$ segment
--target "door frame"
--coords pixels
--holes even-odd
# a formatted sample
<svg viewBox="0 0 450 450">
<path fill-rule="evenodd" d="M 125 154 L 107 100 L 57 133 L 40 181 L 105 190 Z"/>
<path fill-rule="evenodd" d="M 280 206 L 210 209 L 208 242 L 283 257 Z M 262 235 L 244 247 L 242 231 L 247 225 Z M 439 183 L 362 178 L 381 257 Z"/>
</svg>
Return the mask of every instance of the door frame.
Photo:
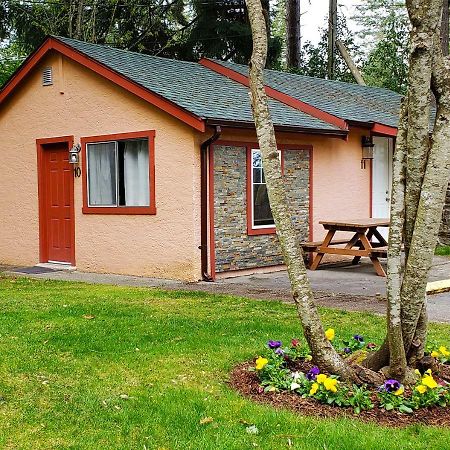
<svg viewBox="0 0 450 450">
<path fill-rule="evenodd" d="M 37 153 L 38 194 L 39 213 L 39 262 L 44 263 L 48 262 L 48 239 L 45 200 L 45 191 L 44 162 L 45 144 L 55 144 L 60 143 L 67 144 L 68 148 L 68 152 L 72 148 L 74 141 L 74 135 L 71 136 L 63 136 L 57 137 L 36 139 Z M 75 266 L 75 219 L 74 196 L 74 177 L 71 177 L 70 199 L 71 205 L 70 212 L 72 221 L 71 236 L 72 245 L 71 247 L 70 264 Z"/>
<path fill-rule="evenodd" d="M 388 158 L 391 164 L 389 170 L 389 175 L 390 179 L 388 181 L 389 191 L 390 191 L 389 195 L 392 196 L 392 186 L 393 166 L 393 162 L 396 140 L 395 136 L 384 135 L 380 134 L 371 134 L 371 137 L 378 137 L 385 138 L 389 139 L 388 148 Z M 371 219 L 373 216 L 373 212 L 374 190 L 374 162 L 373 158 L 370 162 L 370 178 L 369 182 L 370 188 L 370 192 L 369 199 L 370 203 L 369 210 Z"/>
</svg>

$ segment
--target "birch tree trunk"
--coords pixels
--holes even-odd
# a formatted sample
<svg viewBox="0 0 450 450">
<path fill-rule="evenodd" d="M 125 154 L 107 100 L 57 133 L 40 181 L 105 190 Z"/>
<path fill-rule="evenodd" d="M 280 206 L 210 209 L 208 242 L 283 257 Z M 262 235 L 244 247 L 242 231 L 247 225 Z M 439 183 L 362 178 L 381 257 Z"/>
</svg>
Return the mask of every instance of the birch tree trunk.
<svg viewBox="0 0 450 450">
<path fill-rule="evenodd" d="M 402 109 L 394 163 L 393 191 L 388 259 L 388 336 L 380 351 L 369 358 L 365 365 L 377 370 L 389 363 L 389 374 L 402 379 L 406 372 L 406 365 L 413 367 L 423 356 L 427 331 L 426 286 L 437 240 L 440 221 L 450 174 L 450 88 L 449 61 L 443 54 L 440 37 L 442 10 L 442 0 L 407 0 L 406 4 L 411 22 L 409 82 L 408 93 Z M 431 94 L 436 98 L 436 116 L 432 130 L 430 130 L 430 116 Z M 404 227 L 405 267 L 401 266 L 400 251 L 402 222 Z"/>
<path fill-rule="evenodd" d="M 436 243 L 450 172 L 450 62 L 443 54 L 440 39 L 442 0 L 405 0 L 412 26 L 410 37 L 411 46 L 408 94 L 403 102 L 394 160 L 390 234 L 389 239 L 387 292 L 388 290 L 387 338 L 379 351 L 368 358 L 364 366 L 377 371 L 384 367 L 383 373 L 401 380 L 422 356 L 427 332 L 426 285 Z M 274 130 L 264 86 L 263 74 L 267 52 L 267 31 L 260 0 L 246 0 L 253 36 L 253 52 L 250 64 L 250 95 L 257 134 L 262 156 L 269 198 L 278 236 L 289 277 L 293 296 L 305 335 L 316 363 L 323 369 L 339 375 L 348 380 L 361 377 L 361 372 L 344 361 L 325 338 L 322 324 L 313 300 L 313 296 L 293 222 L 281 173 Z M 431 136 L 429 125 L 431 93 L 433 93 L 437 103 L 436 116 Z M 405 248 L 405 265 L 402 264 L 402 243 Z"/>
<path fill-rule="evenodd" d="M 253 35 L 253 51 L 250 63 L 250 94 L 253 113 L 264 169 L 270 203 L 282 252 L 287 268 L 293 296 L 304 332 L 312 353 L 315 362 L 323 369 L 339 375 L 345 379 L 354 379 L 353 369 L 344 362 L 327 339 L 316 306 L 314 305 L 312 290 L 307 275 L 302 252 L 293 223 L 281 170 L 274 130 L 264 86 L 263 75 L 267 54 L 267 40 L 266 23 L 263 14 L 260 0 L 246 0 L 247 7 Z"/>
</svg>

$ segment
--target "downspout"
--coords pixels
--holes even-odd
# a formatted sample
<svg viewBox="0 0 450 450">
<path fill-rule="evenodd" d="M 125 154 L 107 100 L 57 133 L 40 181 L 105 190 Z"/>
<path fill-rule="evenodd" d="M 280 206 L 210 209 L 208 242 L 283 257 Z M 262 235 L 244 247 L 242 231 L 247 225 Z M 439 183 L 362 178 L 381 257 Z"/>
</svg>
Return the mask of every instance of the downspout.
<svg viewBox="0 0 450 450">
<path fill-rule="evenodd" d="M 208 192 L 208 150 L 211 144 L 219 138 L 221 134 L 221 127 L 216 124 L 214 133 L 212 136 L 202 143 L 200 147 L 201 151 L 201 243 L 200 247 L 201 253 L 201 269 L 203 281 L 214 281 L 208 271 L 208 194 L 212 194 Z"/>
</svg>

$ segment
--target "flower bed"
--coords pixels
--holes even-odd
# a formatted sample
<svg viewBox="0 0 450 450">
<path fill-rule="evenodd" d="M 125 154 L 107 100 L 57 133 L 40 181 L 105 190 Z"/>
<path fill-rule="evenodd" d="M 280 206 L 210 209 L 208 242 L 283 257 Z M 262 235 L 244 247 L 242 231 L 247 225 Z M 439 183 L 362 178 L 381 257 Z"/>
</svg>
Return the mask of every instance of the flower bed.
<svg viewBox="0 0 450 450">
<path fill-rule="evenodd" d="M 430 353 L 441 362 L 439 371 L 432 373 L 430 369 L 422 373 L 417 370 L 417 381 L 414 386 L 406 388 L 399 381 L 392 379 L 386 380 L 383 385 L 375 387 L 352 385 L 342 382 L 336 375 L 324 373 L 314 364 L 307 350 L 297 339 L 293 339 L 289 346 L 283 346 L 282 341 L 268 341 L 266 350 L 254 362 L 241 365 L 234 370 L 231 379 L 231 384 L 244 394 L 260 401 L 293 408 L 307 414 L 331 417 L 342 415 L 358 414 L 363 420 L 373 420 L 392 425 L 400 425 L 419 422 L 450 426 L 450 374 L 448 358 L 444 361 L 435 353 Z M 376 349 L 377 345 L 373 343 L 366 343 L 363 336 L 356 334 L 349 340 L 342 341 L 342 345 L 334 345 L 344 357 L 350 357 L 354 360 L 364 359 L 367 353 Z M 335 338 L 335 331 L 329 328 L 325 336 L 332 342 Z M 440 346 L 439 351 L 441 357 L 445 355 L 446 347 Z"/>
</svg>

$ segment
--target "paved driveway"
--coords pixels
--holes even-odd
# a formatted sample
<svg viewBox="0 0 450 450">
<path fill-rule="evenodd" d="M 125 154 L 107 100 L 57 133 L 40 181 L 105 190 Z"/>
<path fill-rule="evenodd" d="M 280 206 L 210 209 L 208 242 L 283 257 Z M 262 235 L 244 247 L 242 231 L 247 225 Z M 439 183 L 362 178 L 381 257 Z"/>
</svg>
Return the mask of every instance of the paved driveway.
<svg viewBox="0 0 450 450">
<path fill-rule="evenodd" d="M 30 274 L 26 275 L 37 278 L 76 281 L 97 284 L 106 284 L 145 287 L 154 287 L 168 289 L 177 289 L 246 296 L 252 298 L 272 300 L 292 301 L 289 284 L 286 271 L 250 275 L 220 280 L 214 283 L 201 282 L 195 283 L 186 283 L 169 280 L 108 274 L 98 274 L 92 273 L 55 271 L 50 273 Z M 351 311 L 367 311 L 384 314 L 386 310 L 386 279 L 375 275 L 372 264 L 363 262 L 356 266 L 342 265 L 324 266 L 316 271 L 308 271 L 317 303 L 322 306 L 339 308 Z M 450 292 L 428 296 L 428 303 L 429 318 L 433 321 L 450 323 Z M 430 281 L 450 279 L 450 258 L 442 257 L 435 257 L 430 276 Z M 10 274 L 15 274 L 14 269 L 4 267 Z"/>
</svg>

